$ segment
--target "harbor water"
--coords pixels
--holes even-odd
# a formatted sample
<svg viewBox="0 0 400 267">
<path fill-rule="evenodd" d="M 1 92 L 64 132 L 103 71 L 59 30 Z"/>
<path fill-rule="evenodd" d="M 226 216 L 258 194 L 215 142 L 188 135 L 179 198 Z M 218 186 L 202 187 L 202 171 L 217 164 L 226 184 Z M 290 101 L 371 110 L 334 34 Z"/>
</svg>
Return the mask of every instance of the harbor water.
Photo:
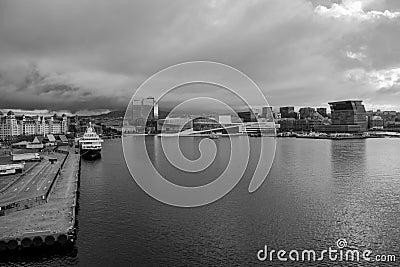
<svg viewBox="0 0 400 267">
<path fill-rule="evenodd" d="M 177 208 L 158 202 L 141 190 L 132 178 L 125 162 L 120 139 L 110 139 L 103 142 L 102 159 L 82 162 L 79 204 L 77 241 L 72 249 L 54 252 L 45 252 L 26 255 L 17 255 L 2 264 L 13 264 L 27 266 L 194 266 L 259 266 L 274 265 L 270 262 L 259 262 L 256 253 L 266 245 L 272 249 L 297 250 L 311 249 L 318 250 L 336 246 L 337 239 L 345 239 L 349 246 L 371 250 L 375 253 L 397 255 L 400 262 L 400 139 L 324 140 L 288 138 L 278 138 L 274 163 L 266 180 L 255 193 L 249 194 L 248 189 L 252 170 L 247 171 L 237 186 L 223 198 L 211 204 L 196 208 Z M 190 179 L 169 165 L 162 153 L 157 137 L 146 137 L 149 155 L 156 167 L 177 184 L 196 185 L 209 182 L 210 177 L 218 176 L 229 159 L 230 144 L 223 138 L 215 140 L 218 148 L 215 167 L 199 177 L 200 181 Z M 196 148 L 200 138 L 186 138 L 180 145 L 188 156 L 195 158 L 199 153 Z M 326 260 L 322 262 L 297 262 L 291 264 L 297 266 L 328 266 L 337 264 Z M 250 138 L 251 145 L 256 146 L 259 138 Z M 365 266 L 365 263 L 354 263 L 358 266 Z"/>
</svg>

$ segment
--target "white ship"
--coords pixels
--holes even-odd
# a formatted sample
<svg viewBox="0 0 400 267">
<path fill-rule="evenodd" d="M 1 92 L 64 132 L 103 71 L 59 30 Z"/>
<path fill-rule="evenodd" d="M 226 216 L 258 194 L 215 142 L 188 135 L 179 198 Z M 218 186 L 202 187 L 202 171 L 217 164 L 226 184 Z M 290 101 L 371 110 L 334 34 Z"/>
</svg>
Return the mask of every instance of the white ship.
<svg viewBox="0 0 400 267">
<path fill-rule="evenodd" d="M 101 156 L 102 143 L 103 141 L 95 131 L 90 122 L 89 125 L 85 133 L 78 141 L 80 149 L 81 156 L 84 158 L 91 159 L 100 158 Z"/>
</svg>

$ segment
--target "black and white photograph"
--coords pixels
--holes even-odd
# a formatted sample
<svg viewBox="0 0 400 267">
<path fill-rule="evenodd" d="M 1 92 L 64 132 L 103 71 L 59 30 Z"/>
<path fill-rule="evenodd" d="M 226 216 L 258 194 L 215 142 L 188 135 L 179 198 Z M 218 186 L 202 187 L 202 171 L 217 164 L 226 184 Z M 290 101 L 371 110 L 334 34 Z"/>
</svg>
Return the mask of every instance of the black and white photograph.
<svg viewBox="0 0 400 267">
<path fill-rule="evenodd" d="M 400 266 L 400 0 L 125 0 L 0 0 L 0 266 L 360 266 Z"/>
</svg>

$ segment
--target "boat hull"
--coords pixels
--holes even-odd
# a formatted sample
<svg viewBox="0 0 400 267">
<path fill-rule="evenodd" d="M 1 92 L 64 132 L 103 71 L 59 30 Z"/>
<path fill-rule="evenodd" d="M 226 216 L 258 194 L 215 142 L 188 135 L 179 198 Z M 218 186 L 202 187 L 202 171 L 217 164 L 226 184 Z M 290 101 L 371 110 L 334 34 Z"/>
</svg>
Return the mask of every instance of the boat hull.
<svg viewBox="0 0 400 267">
<path fill-rule="evenodd" d="M 81 157 L 85 159 L 93 160 L 96 159 L 101 158 L 101 150 L 99 149 L 81 149 Z"/>
</svg>

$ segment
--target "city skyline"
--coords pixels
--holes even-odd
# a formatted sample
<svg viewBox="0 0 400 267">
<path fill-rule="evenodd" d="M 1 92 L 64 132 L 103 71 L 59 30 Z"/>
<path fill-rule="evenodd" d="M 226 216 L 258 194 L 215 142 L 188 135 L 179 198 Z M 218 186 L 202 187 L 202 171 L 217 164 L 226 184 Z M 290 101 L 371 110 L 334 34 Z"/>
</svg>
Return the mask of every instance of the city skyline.
<svg viewBox="0 0 400 267">
<path fill-rule="evenodd" d="M 166 67 L 183 62 L 197 60 L 210 60 L 230 65 L 249 75 L 259 86 L 272 106 L 296 105 L 300 106 L 325 106 L 329 100 L 362 99 L 367 109 L 400 110 L 400 70 L 399 51 L 395 46 L 399 40 L 400 3 L 392 0 L 344 1 L 316 0 L 294 0 L 290 1 L 248 1 L 244 2 L 200 1 L 189 6 L 180 1 L 164 2 L 160 1 L 111 3 L 104 1 L 73 3 L 66 1 L 55 3 L 51 1 L 20 2 L 4 1 L 0 3 L 1 16 L 0 65 L 0 109 L 59 110 L 74 113 L 96 113 L 124 109 L 133 93 L 148 77 Z"/>
<path fill-rule="evenodd" d="M 9 111 L 13 111 L 16 115 L 37 116 L 52 116 L 55 114 L 59 116 L 64 114 L 68 116 L 73 116 L 77 115 L 82 116 L 91 116 L 104 115 L 114 111 L 124 111 L 123 109 L 119 110 L 114 110 L 92 111 L 88 111 L 80 113 L 72 113 L 66 110 L 44 110 L 46 109 L 27 110 L 10 108 L 2 109 L 0 107 L 0 112 L 5 114 Z M 332 100 L 323 105 L 305 105 L 305 106 L 285 104 L 280 106 L 270 106 L 274 112 L 278 112 L 280 108 L 285 107 L 293 107 L 295 112 L 299 112 L 303 108 L 312 108 L 316 109 L 321 108 L 326 108 L 328 113 L 330 113 L 330 107 L 328 103 L 333 101 Z M 391 111 L 400 112 L 400 109 L 396 110 L 397 109 L 386 109 L 374 108 L 376 109 L 371 108 L 361 100 L 364 104 L 366 111 L 371 111 L 375 112 L 384 111 Z M 264 106 L 255 106 L 251 108 L 258 109 L 261 111 Z M 336 101 L 357 100 L 359 99 L 344 99 L 342 100 L 333 100 Z"/>
</svg>

